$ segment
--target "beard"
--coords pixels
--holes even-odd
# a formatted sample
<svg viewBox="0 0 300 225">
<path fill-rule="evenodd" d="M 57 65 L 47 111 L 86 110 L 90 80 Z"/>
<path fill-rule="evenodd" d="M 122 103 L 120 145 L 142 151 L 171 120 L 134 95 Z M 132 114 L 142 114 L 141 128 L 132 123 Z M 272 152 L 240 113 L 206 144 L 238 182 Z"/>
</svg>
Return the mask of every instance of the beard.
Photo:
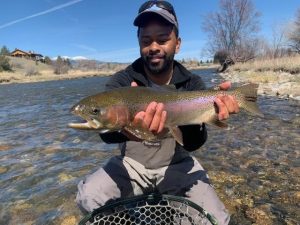
<svg viewBox="0 0 300 225">
<path fill-rule="evenodd" d="M 155 57 L 157 57 L 157 55 L 143 55 L 141 54 L 142 59 L 144 63 L 144 64 L 148 70 L 150 72 L 154 75 L 157 75 L 162 73 L 168 70 L 172 65 L 172 63 L 174 59 L 175 53 L 174 54 L 168 55 L 159 56 L 160 60 L 161 59 L 159 63 L 155 63 L 151 62 L 151 59 Z"/>
</svg>

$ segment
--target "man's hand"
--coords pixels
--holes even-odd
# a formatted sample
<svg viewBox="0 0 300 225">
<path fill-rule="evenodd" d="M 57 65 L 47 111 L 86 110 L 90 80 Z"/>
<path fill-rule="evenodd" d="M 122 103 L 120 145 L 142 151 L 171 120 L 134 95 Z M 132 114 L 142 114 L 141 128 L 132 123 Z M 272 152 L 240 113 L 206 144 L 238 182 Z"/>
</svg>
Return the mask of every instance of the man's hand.
<svg viewBox="0 0 300 225">
<path fill-rule="evenodd" d="M 147 129 L 155 134 L 159 134 L 158 135 L 164 131 L 164 127 L 167 116 L 167 112 L 164 109 L 164 105 L 163 103 L 151 102 L 147 107 L 146 111 L 142 111 L 136 114 L 133 123 L 139 124 L 137 123 L 142 123 L 143 127 Z M 132 82 L 130 86 L 134 87 L 138 86 L 136 82 Z"/>
<path fill-rule="evenodd" d="M 218 119 L 220 120 L 224 120 L 229 118 L 229 114 L 236 113 L 240 112 L 239 111 L 239 108 L 238 103 L 234 97 L 230 95 L 218 95 L 215 101 L 217 107 Z M 224 90 L 224 91 L 228 90 L 231 86 L 231 84 L 228 80 L 227 82 L 221 83 L 219 86 L 220 90 Z"/>
</svg>

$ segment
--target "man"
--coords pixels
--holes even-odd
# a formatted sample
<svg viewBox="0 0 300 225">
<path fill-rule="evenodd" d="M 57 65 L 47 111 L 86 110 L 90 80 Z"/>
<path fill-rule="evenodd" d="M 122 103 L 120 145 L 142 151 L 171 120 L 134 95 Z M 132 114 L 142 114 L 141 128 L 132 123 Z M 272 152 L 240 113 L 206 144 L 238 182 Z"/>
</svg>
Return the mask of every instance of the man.
<svg viewBox="0 0 300 225">
<path fill-rule="evenodd" d="M 81 208 L 90 211 L 103 205 L 109 200 L 157 191 L 164 194 L 184 196 L 202 207 L 217 218 L 219 224 L 228 224 L 229 216 L 224 206 L 209 183 L 207 174 L 197 160 L 188 153 L 203 145 L 207 137 L 207 132 L 204 124 L 183 126 L 179 127 L 183 136 L 183 147 L 172 138 L 163 139 L 159 145 L 153 145 L 145 144 L 128 133 L 113 132 L 99 135 L 107 143 L 120 143 L 121 156 L 112 157 L 104 166 L 78 184 L 77 201 Z M 179 52 L 181 40 L 178 36 L 178 24 L 175 12 L 171 4 L 165 1 L 147 1 L 140 7 L 138 16 L 134 19 L 134 25 L 138 27 L 138 37 L 141 57 L 124 70 L 117 73 L 108 81 L 106 88 L 111 89 L 126 86 L 146 86 L 157 87 L 164 85 L 172 84 L 180 91 L 203 90 L 205 86 L 200 77 L 192 74 L 180 64 L 174 60 L 174 55 Z M 153 102 L 148 105 L 147 110 L 138 113 L 134 118 L 134 122 L 143 124 L 144 128 L 158 134 L 165 133 L 164 124 L 168 116 L 162 103 Z M 236 101 L 230 96 L 220 96 L 216 101 L 216 106 L 220 120 L 228 118 L 229 113 L 237 113 L 239 109 Z M 223 83 L 219 88 L 226 89 L 230 88 L 230 83 Z"/>
</svg>

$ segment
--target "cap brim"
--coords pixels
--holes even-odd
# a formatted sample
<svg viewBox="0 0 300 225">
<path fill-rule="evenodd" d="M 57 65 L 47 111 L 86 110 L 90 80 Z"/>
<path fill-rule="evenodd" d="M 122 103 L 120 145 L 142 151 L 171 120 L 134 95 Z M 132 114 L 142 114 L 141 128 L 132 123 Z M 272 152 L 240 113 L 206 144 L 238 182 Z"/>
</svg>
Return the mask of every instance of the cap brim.
<svg viewBox="0 0 300 225">
<path fill-rule="evenodd" d="M 143 25 L 146 19 L 148 19 L 152 16 L 150 15 L 157 15 L 164 19 L 168 22 L 178 27 L 178 25 L 174 16 L 166 10 L 161 10 L 157 11 L 147 10 L 148 11 L 144 11 L 139 14 L 138 15 L 135 19 L 134 21 L 134 25 L 139 27 Z"/>
</svg>

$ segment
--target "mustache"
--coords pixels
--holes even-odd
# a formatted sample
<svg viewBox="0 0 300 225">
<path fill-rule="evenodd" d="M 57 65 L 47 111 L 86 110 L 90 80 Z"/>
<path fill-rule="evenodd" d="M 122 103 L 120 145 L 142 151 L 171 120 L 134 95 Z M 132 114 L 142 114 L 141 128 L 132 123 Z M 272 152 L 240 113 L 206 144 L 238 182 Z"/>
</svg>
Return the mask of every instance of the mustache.
<svg viewBox="0 0 300 225">
<path fill-rule="evenodd" d="M 165 54 L 149 54 L 145 57 L 148 59 L 157 58 L 165 58 L 166 57 Z"/>
</svg>

